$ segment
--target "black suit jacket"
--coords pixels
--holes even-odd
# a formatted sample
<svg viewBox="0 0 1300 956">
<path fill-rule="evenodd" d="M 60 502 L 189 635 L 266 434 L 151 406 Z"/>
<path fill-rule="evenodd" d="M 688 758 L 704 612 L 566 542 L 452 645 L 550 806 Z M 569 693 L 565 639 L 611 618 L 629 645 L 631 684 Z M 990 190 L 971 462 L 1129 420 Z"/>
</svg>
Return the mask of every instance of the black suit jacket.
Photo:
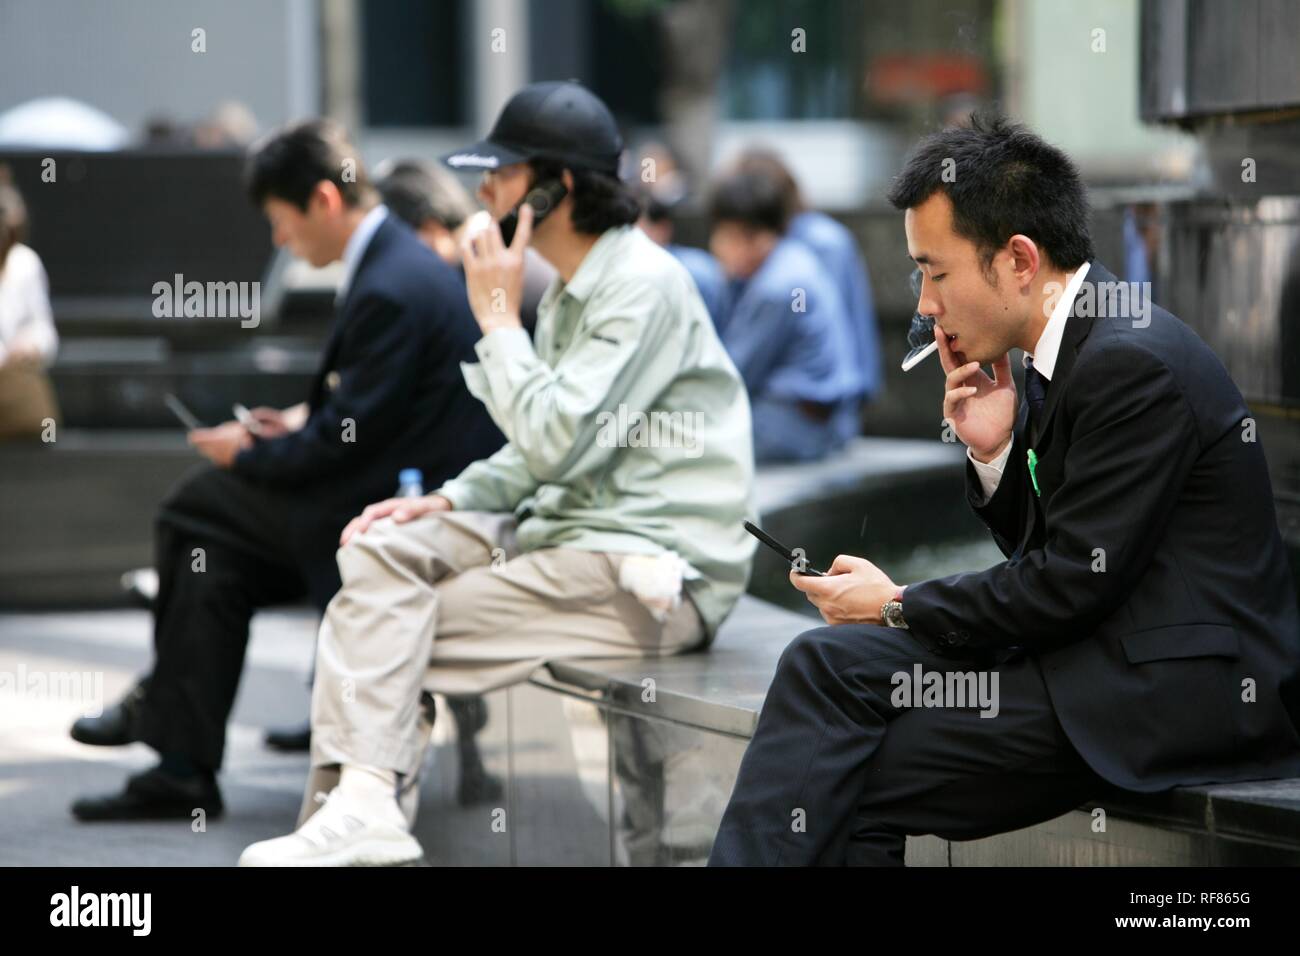
<svg viewBox="0 0 1300 956">
<path fill-rule="evenodd" d="M 459 363 L 475 361 L 474 345 L 481 334 L 468 305 L 463 280 L 390 214 L 374 233 L 354 273 L 308 396 L 310 415 L 301 431 L 256 443 L 236 457 L 234 472 L 274 487 L 292 489 L 302 506 L 292 517 L 296 546 L 307 560 L 332 564 L 341 528 L 367 504 L 393 496 L 402 467 L 421 468 L 427 491 L 458 475 L 469 463 L 494 453 L 505 441 L 481 402 L 468 393 Z"/>
<path fill-rule="evenodd" d="M 1095 771 L 1115 785 L 1150 792 L 1178 785 L 1300 775 L 1300 714 L 1295 695 L 1300 676 L 1300 621 L 1263 452 L 1250 430 L 1250 411 L 1217 356 L 1180 320 L 1152 304 L 1146 324 L 1135 308 L 1120 316 L 1106 295 L 1085 296 L 1086 286 L 1118 280 L 1094 261 L 1072 306 L 1035 440 L 1028 433 L 1027 406 L 1023 401 L 1004 475 L 987 503 L 973 468 L 967 465 L 967 496 L 1009 560 L 991 569 L 908 586 L 903 614 L 917 637 L 941 653 L 1003 656 L 1015 647 L 1038 658 L 1055 712 L 1071 742 Z M 1030 443 L 1038 456 L 1036 494 L 1026 462 Z"/>
</svg>

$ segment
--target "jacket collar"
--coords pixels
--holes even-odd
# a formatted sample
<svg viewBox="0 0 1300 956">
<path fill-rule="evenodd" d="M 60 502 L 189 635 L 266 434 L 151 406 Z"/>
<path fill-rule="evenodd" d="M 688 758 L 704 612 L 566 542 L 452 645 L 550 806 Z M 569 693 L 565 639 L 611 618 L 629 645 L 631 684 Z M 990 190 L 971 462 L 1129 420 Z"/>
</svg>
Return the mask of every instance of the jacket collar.
<svg viewBox="0 0 1300 956">
<path fill-rule="evenodd" d="M 346 277 L 346 286 L 341 290 L 342 294 L 337 301 L 340 314 L 346 314 L 348 304 L 363 272 L 367 267 L 392 239 L 395 232 L 399 227 L 395 225 L 393 216 L 386 211 L 379 217 L 352 268 Z"/>
<path fill-rule="evenodd" d="M 1094 259 L 1083 282 L 1074 297 L 1051 378 L 1041 418 L 1038 423 L 1038 440 L 1047 433 L 1080 349 L 1092 330 L 1097 299 L 1095 292 L 1097 282 L 1116 282 L 1116 277 Z M 1093 307 L 1086 309 L 1087 315 L 1079 315 L 1081 302 L 1091 303 Z M 1090 285 L 1094 293 L 1084 297 L 1083 292 Z"/>
<path fill-rule="evenodd" d="M 621 254 L 624 241 L 636 227 L 632 225 L 612 226 L 602 233 L 581 261 L 570 281 L 566 284 L 558 275 L 549 285 L 538 307 L 538 311 L 549 310 L 555 299 L 563 293 L 576 300 L 585 302 L 606 272 L 607 265 Z"/>
</svg>

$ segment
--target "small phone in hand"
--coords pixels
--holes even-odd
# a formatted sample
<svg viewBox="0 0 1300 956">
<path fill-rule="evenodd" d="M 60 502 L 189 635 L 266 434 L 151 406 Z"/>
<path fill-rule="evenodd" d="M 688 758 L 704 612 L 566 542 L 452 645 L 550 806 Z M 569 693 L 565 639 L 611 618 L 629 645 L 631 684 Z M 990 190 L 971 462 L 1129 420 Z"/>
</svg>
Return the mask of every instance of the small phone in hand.
<svg viewBox="0 0 1300 956">
<path fill-rule="evenodd" d="M 237 421 L 252 435 L 261 436 L 263 432 L 261 423 L 252 415 L 251 411 L 240 403 L 235 403 L 232 407 L 232 411 L 235 416 Z"/>
<path fill-rule="evenodd" d="M 519 210 L 525 202 L 534 208 L 533 228 L 544 220 L 567 195 L 567 188 L 560 179 L 552 179 L 540 183 L 533 187 L 519 204 L 500 221 L 499 226 L 503 243 L 508 246 L 511 244 L 518 224 Z"/>
<path fill-rule="evenodd" d="M 791 564 L 792 568 L 799 574 L 811 576 L 825 576 L 825 572 L 807 566 L 805 557 L 798 556 L 792 551 L 749 521 L 745 521 L 744 526 L 747 531 L 770 548 L 775 551 Z"/>
</svg>

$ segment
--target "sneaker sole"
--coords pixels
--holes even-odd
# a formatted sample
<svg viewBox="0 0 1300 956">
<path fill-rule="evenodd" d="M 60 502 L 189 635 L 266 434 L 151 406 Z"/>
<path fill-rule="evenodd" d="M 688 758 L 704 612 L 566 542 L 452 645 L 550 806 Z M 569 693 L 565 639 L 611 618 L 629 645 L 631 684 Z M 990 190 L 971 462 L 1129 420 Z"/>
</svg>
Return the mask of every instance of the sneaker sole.
<svg viewBox="0 0 1300 956">
<path fill-rule="evenodd" d="M 355 845 L 348 846 L 323 855 L 280 862 L 245 861 L 241 856 L 239 867 L 388 867 L 419 864 L 424 858 L 423 850 L 413 837 L 406 840 L 370 839 Z"/>
</svg>

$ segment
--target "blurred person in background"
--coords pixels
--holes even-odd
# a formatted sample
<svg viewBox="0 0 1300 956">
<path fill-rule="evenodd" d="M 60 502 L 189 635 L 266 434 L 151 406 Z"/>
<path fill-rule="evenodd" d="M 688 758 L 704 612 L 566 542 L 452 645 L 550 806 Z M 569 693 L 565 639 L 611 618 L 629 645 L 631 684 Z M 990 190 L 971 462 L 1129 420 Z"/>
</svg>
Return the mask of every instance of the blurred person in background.
<svg viewBox="0 0 1300 956">
<path fill-rule="evenodd" d="M 796 180 L 786 164 L 773 151 L 756 148 L 745 151 L 737 162 L 738 167 L 769 176 L 780 188 L 790 213 L 786 235 L 801 242 L 811 249 L 835 283 L 850 321 L 858 390 L 862 404 L 870 401 L 883 387 L 883 373 L 877 319 L 868 270 L 855 236 L 846 226 L 827 214 L 809 207 Z"/>
<path fill-rule="evenodd" d="M 384 208 L 359 162 L 352 176 L 344 172 L 359 153 L 340 126 L 324 120 L 295 125 L 272 135 L 251 154 L 248 165 L 248 194 L 271 223 L 273 241 L 317 268 L 342 259 L 344 272 L 336 319 L 307 401 L 288 410 L 254 409 L 255 429 L 234 421 L 190 432 L 190 441 L 209 462 L 184 477 L 159 509 L 156 540 L 159 591 L 154 606 L 155 661 L 152 674 L 117 705 L 73 724 L 73 739 L 96 746 L 145 742 L 162 756 L 158 766 L 129 778 L 123 792 L 76 800 L 71 811 L 82 820 L 189 818 L 198 807 L 214 818 L 224 810 L 215 776 L 223 761 L 228 720 L 241 676 L 251 616 L 259 608 L 308 597 L 322 611 L 340 586 L 335 554 L 339 532 L 366 503 L 392 494 L 404 469 L 419 468 L 424 481 L 439 484 L 499 448 L 504 438 L 465 386 L 459 364 L 472 358 L 477 331 L 461 279 Z"/>
<path fill-rule="evenodd" d="M 721 332 L 723 342 L 744 379 L 752 408 L 756 461 L 809 461 L 824 458 L 858 433 L 858 413 L 862 379 L 853 338 L 853 325 L 834 281 L 808 246 L 787 234 L 791 206 L 779 182 L 765 171 L 731 166 L 714 181 L 709 200 L 710 248 L 731 280 L 730 307 Z"/>
<path fill-rule="evenodd" d="M 48 280 L 39 255 L 23 242 L 27 227 L 26 209 L 21 196 L 11 184 L 8 167 L 0 167 L 0 441 L 41 438 L 50 424 L 57 421 L 58 409 L 46 369 L 54 359 L 58 343 L 49 296 Z"/>
<path fill-rule="evenodd" d="M 418 160 L 405 159 L 381 163 L 376 171 L 376 186 L 387 208 L 416 232 L 417 236 L 464 280 L 461 249 L 469 218 L 480 208 L 454 174 L 440 167 Z M 481 696 L 447 696 L 447 703 L 456 723 L 460 777 L 457 790 L 459 803 L 467 805 L 498 798 L 502 792 L 501 782 L 486 770 L 476 738 L 489 719 L 488 702 Z M 536 324 L 538 303 L 556 271 L 531 248 L 525 251 L 525 270 L 520 319 L 531 336 Z M 301 749 L 307 749 L 308 739 Z"/>
<path fill-rule="evenodd" d="M 377 170 L 377 188 L 390 211 L 414 230 L 422 241 L 444 261 L 463 275 L 461 260 L 461 245 L 468 220 L 479 208 L 455 176 L 446 170 L 418 160 L 399 160 L 380 164 Z M 521 318 L 530 336 L 536 325 L 537 307 L 547 287 L 555 276 L 555 270 L 531 248 L 525 253 L 525 273 Z"/>
<path fill-rule="evenodd" d="M 685 265 L 694 280 L 716 327 L 720 330 L 724 322 L 728 301 L 728 287 L 726 277 L 719 263 L 708 251 L 674 242 L 674 213 L 689 197 L 689 184 L 668 147 L 653 141 L 642 148 L 636 170 L 642 211 L 638 224 L 646 234 Z"/>
<path fill-rule="evenodd" d="M 256 118 L 248 106 L 240 101 L 228 100 L 218 104 L 209 115 L 195 127 L 193 137 L 195 146 L 202 149 L 241 149 L 248 146 L 257 136 L 259 128 Z"/>
<path fill-rule="evenodd" d="M 550 661 L 589 657 L 663 657 L 707 646 L 743 592 L 755 545 L 741 524 L 751 510 L 753 468 L 746 391 L 685 268 L 635 227 L 639 204 L 618 173 L 623 140 L 606 105 L 575 83 L 535 83 L 512 96 L 486 140 L 448 156 L 445 162 L 486 170 L 478 195 L 485 205 L 462 245 L 471 308 L 482 332 L 464 378 L 508 437 L 507 445 L 422 498 L 384 500 L 366 508 L 343 532 L 337 557 L 344 583 L 321 623 L 312 716 L 312 767 L 295 833 L 249 845 L 239 860 L 245 866 L 402 864 L 420 859 L 423 850 L 413 835 L 418 776 L 429 736 L 417 702 L 422 691 L 452 695 L 481 694 L 521 683 Z M 523 282 L 523 250 L 530 242 L 560 273 L 542 300 L 534 345 L 517 315 Z"/>
</svg>

